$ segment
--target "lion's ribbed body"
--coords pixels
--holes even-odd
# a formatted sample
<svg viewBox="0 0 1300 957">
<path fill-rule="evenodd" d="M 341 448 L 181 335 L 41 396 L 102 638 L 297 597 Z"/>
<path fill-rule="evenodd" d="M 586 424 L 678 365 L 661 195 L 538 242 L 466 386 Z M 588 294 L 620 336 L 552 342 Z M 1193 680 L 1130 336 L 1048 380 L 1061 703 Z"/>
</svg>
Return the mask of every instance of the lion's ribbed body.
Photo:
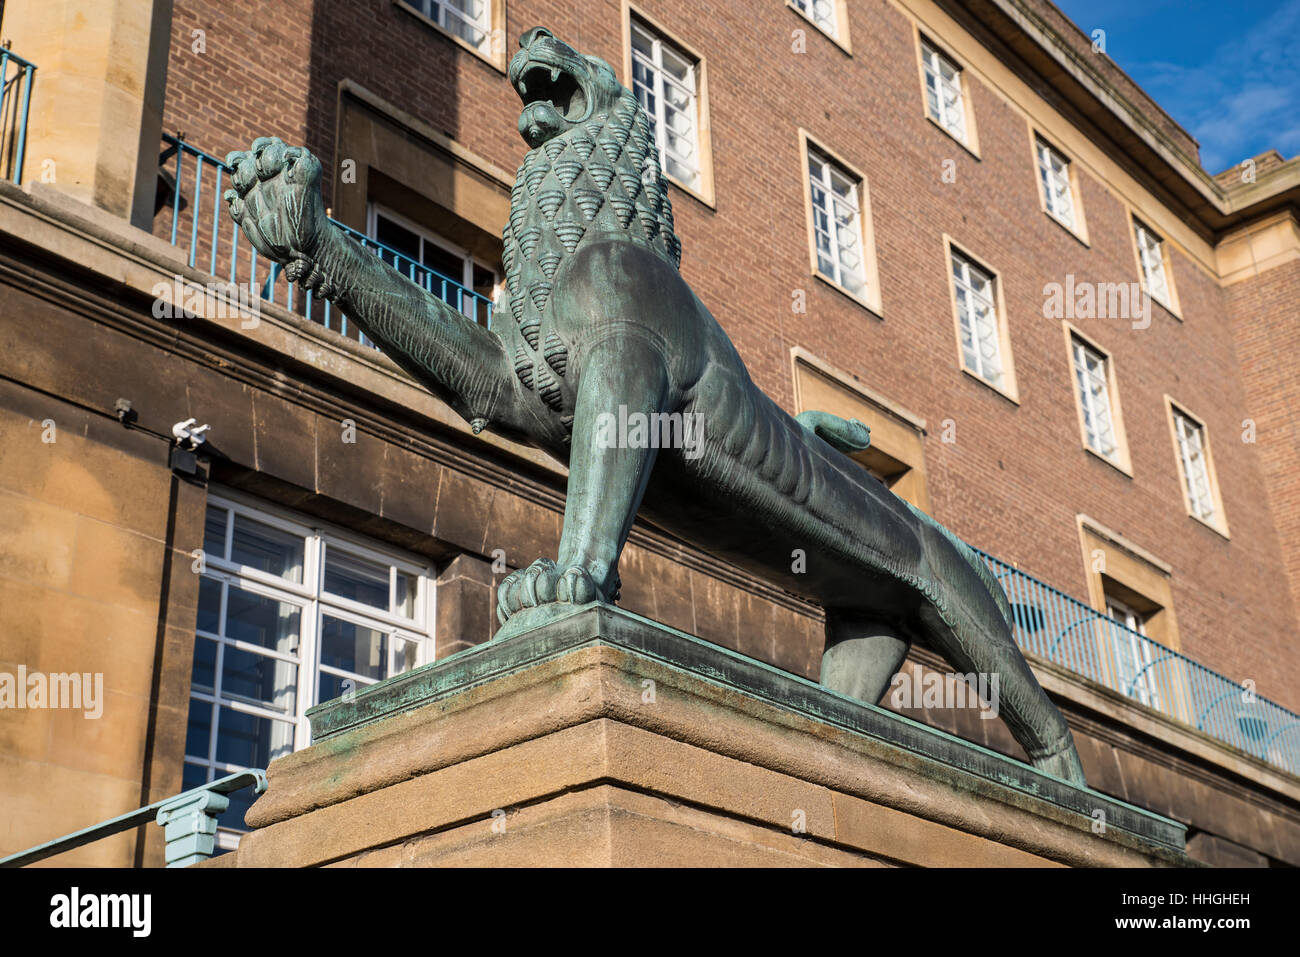
<svg viewBox="0 0 1300 957">
<path fill-rule="evenodd" d="M 496 312 L 496 329 L 510 353 L 516 375 L 523 386 L 535 393 L 570 425 L 574 391 L 566 379 L 570 344 L 561 337 L 547 311 L 555 277 L 565 260 L 593 238 L 617 238 L 650 249 L 677 266 L 681 247 L 673 229 L 672 212 L 648 121 L 632 95 L 624 90 L 609 112 L 595 112 L 589 121 L 551 140 L 526 155 L 512 190 L 510 218 L 503 231 L 506 298 Z"/>
</svg>

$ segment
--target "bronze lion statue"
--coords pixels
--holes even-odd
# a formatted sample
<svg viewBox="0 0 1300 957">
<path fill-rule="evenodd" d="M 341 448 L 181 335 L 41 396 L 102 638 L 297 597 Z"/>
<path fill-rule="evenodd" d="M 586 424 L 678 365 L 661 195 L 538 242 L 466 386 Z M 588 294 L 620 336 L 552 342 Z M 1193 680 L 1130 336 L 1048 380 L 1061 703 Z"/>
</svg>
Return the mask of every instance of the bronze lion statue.
<svg viewBox="0 0 1300 957">
<path fill-rule="evenodd" d="M 408 280 L 329 223 L 320 193 L 321 164 L 310 152 L 267 137 L 228 157 L 234 187 L 225 194 L 230 213 L 259 252 L 285 265 L 288 277 L 336 303 L 383 351 L 473 425 L 539 446 L 570 467 L 561 550 L 505 577 L 497 592 L 502 634 L 516 633 L 588 603 L 617 600 L 619 557 L 637 513 L 719 558 L 747 568 L 826 609 L 826 644 L 820 681 L 834 690 L 874 704 L 885 691 L 913 641 L 931 647 L 957 670 L 1000 677 L 1002 716 L 1037 768 L 1081 785 L 1084 777 L 1067 723 L 1037 682 L 1014 641 L 1008 599 L 979 556 L 952 533 L 899 498 L 843 453 L 865 447 L 870 438 L 862 424 L 815 412 L 792 418 L 754 385 L 731 341 L 677 271 L 682 252 L 649 118 L 604 60 L 582 55 L 541 27 L 523 33 L 508 76 L 523 102 L 518 129 L 530 148 L 518 170 L 504 240 L 505 293 L 489 330 Z"/>
</svg>

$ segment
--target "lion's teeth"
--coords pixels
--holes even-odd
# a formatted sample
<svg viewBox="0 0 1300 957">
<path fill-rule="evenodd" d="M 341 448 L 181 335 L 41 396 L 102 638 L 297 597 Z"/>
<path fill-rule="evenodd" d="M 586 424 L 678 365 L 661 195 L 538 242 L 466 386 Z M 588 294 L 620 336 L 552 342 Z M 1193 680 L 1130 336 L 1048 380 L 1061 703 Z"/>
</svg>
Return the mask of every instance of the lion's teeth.
<svg viewBox="0 0 1300 957">
<path fill-rule="evenodd" d="M 519 83 L 519 89 L 521 96 L 526 95 L 527 91 L 526 81 L 520 76 Z"/>
<path fill-rule="evenodd" d="M 561 73 L 561 69 L 557 66 L 551 69 L 551 81 L 553 84 L 557 82 Z"/>
</svg>

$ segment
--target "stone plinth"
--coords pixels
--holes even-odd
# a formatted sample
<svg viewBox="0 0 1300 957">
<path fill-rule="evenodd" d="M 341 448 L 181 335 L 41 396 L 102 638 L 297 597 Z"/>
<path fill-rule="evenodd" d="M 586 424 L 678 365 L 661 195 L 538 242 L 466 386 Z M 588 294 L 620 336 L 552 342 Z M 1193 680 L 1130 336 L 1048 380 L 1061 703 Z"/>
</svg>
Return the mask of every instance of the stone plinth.
<svg viewBox="0 0 1300 957">
<path fill-rule="evenodd" d="M 252 828 L 237 851 L 210 866 L 691 865 L 1147 866 L 1184 864 L 1184 828 L 1175 822 L 1075 786 L 936 730 L 825 690 L 816 684 L 618 609 L 589 606 L 537 630 L 479 646 L 311 710 L 315 744 L 270 765 L 270 788 L 247 814 Z"/>
</svg>

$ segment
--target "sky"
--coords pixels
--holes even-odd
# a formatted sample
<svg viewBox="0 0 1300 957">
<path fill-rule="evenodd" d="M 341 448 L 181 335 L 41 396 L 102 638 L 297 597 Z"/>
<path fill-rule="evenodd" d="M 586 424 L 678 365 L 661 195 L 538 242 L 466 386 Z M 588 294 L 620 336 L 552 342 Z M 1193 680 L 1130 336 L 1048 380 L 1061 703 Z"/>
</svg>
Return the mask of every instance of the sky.
<svg viewBox="0 0 1300 957">
<path fill-rule="evenodd" d="M 1273 147 L 1288 159 L 1300 152 L 1300 9 L 1300 0 L 1053 0 L 1086 33 L 1105 30 L 1105 52 L 1176 121 L 1199 141 L 1202 166 L 1214 174 Z"/>
</svg>

